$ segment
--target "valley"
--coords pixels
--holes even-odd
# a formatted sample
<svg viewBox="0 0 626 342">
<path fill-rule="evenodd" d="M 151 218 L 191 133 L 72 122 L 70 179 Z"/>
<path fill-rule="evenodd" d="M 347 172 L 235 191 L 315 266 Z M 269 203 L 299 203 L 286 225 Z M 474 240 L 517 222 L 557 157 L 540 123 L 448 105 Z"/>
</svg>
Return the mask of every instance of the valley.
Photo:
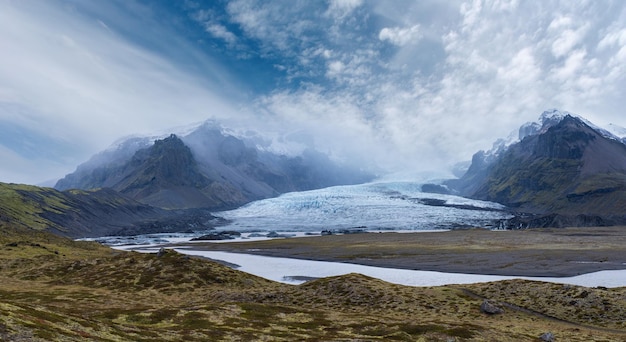
<svg viewBox="0 0 626 342">
<path fill-rule="evenodd" d="M 428 183 L 394 180 L 368 182 L 373 175 L 349 165 L 336 164 L 326 155 L 308 149 L 299 156 L 281 156 L 266 151 L 211 124 L 202 124 L 181 138 L 173 134 L 155 139 L 128 139 L 93 157 L 51 188 L 0 182 L 0 339 L 10 341 L 258 341 L 391 341 L 623 341 L 626 337 L 626 289 L 621 282 L 614 286 L 558 284 L 556 278 L 626 269 L 625 193 L 626 148 L 623 141 L 579 118 L 560 112 L 543 112 L 541 124 L 520 127 L 519 141 L 495 144 L 493 150 L 478 152 L 462 178 Z M 301 285 L 286 284 L 232 269 L 229 264 L 190 254 L 215 251 L 333 262 L 384 267 L 386 271 L 421 270 L 457 273 L 545 277 L 545 281 L 518 279 L 433 286 L 406 286 L 355 273 L 307 278 L 305 269 L 292 275 L 303 276 Z M 325 235 L 260 241 L 167 243 L 155 233 L 220 236 L 223 231 L 227 235 L 258 233 L 275 236 L 294 230 L 302 234 L 324 231 Z M 146 247 L 147 240 L 165 247 L 149 253 L 113 249 L 92 241 L 74 241 L 69 238 L 97 238 L 102 242 L 131 243 L 126 249 Z M 395 231 L 446 229 L 442 232 L 399 233 Z"/>
<path fill-rule="evenodd" d="M 282 342 L 359 342 L 382 341 L 440 342 L 626 342 L 626 5 L 626 1 L 410 0 L 381 1 L 365 0 L 180 0 L 0 0 L 0 342 Z"/>
</svg>

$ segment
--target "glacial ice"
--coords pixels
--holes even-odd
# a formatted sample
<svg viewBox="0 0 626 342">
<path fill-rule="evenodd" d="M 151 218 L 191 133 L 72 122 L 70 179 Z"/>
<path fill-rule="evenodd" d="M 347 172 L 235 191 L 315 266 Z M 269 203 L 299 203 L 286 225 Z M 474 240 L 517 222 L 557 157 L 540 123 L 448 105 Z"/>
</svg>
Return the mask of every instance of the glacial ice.
<svg viewBox="0 0 626 342">
<path fill-rule="evenodd" d="M 421 184 L 412 182 L 382 182 L 357 185 L 331 187 L 317 190 L 288 193 L 275 198 L 256 201 L 238 209 L 216 213 L 216 215 L 234 221 L 222 229 L 235 230 L 315 231 L 326 229 L 347 229 L 357 227 L 365 227 L 371 230 L 408 230 L 441 229 L 463 226 L 474 226 L 485 227 L 491 225 L 493 221 L 510 217 L 508 213 L 499 210 L 504 209 L 502 205 L 495 203 L 468 199 L 456 196 L 420 192 Z M 420 203 L 420 199 L 435 199 L 458 207 L 428 205 Z M 457 206 L 472 207 L 474 209 L 464 209 Z"/>
</svg>

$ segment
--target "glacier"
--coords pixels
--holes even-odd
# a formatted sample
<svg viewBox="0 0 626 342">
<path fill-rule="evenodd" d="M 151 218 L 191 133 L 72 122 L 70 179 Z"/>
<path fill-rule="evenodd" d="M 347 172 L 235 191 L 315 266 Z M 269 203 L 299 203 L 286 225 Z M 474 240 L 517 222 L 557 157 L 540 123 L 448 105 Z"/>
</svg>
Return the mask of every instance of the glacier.
<svg viewBox="0 0 626 342">
<path fill-rule="evenodd" d="M 471 226 L 476 227 L 491 227 L 496 221 L 512 217 L 502 205 L 496 203 L 474 200 L 456 196 L 421 192 L 420 182 L 376 182 L 357 185 L 331 187 L 317 190 L 287 193 L 278 197 L 255 201 L 237 209 L 214 213 L 232 222 L 228 225 L 220 228 L 226 230 L 249 231 L 313 231 L 357 228 L 369 230 L 415 230 L 448 229 Z"/>
</svg>

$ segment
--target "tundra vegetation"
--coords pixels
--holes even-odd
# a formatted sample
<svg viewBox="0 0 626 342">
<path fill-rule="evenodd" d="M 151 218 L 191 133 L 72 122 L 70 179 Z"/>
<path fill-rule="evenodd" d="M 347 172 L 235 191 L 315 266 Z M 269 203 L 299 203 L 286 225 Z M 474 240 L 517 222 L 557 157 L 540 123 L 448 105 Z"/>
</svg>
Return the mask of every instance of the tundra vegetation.
<svg viewBox="0 0 626 342">
<path fill-rule="evenodd" d="M 406 287 L 355 274 L 314 280 L 297 286 L 278 283 L 237 271 L 212 261 L 183 255 L 172 251 L 156 254 L 146 254 L 114 250 L 92 242 L 77 242 L 48 233 L 1 223 L 0 232 L 0 340 L 17 341 L 207 341 L 295 340 L 374 341 L 379 340 L 422 341 L 536 341 L 542 336 L 552 336 L 561 341 L 620 341 L 626 338 L 626 288 L 591 288 L 518 280 L 479 284 L 432 287 Z M 489 314 L 480 310 L 485 300 L 504 311 L 498 314 Z"/>
</svg>

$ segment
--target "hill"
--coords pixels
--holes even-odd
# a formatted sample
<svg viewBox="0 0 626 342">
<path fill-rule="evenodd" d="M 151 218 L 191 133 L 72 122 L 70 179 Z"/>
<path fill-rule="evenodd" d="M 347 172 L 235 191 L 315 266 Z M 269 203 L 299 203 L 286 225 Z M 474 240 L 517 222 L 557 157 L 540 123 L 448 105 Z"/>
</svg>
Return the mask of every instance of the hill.
<svg viewBox="0 0 626 342">
<path fill-rule="evenodd" d="M 179 231 L 212 229 L 220 220 L 213 216 L 206 210 L 164 210 L 135 201 L 111 189 L 58 191 L 54 189 L 25 185 L 0 183 L 0 223 L 4 222 L 23 229 L 45 230 L 59 235 L 77 238 L 110 235 L 127 235 Z"/>
<path fill-rule="evenodd" d="M 624 339 L 625 289 L 600 289 L 516 280 L 483 284 L 421 288 L 396 285 L 356 274 L 320 279 L 297 286 L 276 283 L 234 270 L 211 261 L 190 257 L 171 251 L 148 254 L 112 250 L 92 242 L 76 242 L 46 233 L 0 224 L 0 339 L 10 341 L 200 341 L 261 340 L 284 341 L 302 340 L 431 341 L 535 341 L 548 332 L 558 340 L 575 341 L 603 340 L 615 341 Z M 500 314 L 486 314 L 479 309 L 485 299 L 505 311 Z"/>
</svg>

